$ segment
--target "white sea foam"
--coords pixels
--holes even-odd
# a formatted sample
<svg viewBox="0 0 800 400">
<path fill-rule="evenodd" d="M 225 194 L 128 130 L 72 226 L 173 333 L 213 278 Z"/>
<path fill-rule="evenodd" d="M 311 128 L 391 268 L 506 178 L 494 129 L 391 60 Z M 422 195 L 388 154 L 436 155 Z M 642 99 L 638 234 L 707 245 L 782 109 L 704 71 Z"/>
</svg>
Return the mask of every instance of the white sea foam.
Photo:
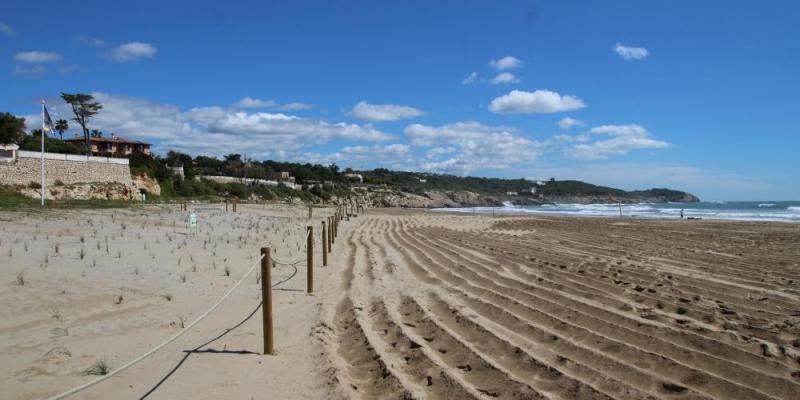
<svg viewBox="0 0 800 400">
<path fill-rule="evenodd" d="M 659 204 L 652 204 L 646 203 L 621 205 L 622 215 L 626 217 L 649 218 L 679 218 L 682 210 L 684 217 L 748 221 L 769 221 L 800 222 L 800 206 L 789 206 L 785 208 L 774 203 L 733 203 L 713 202 L 715 203 Z M 568 215 L 602 217 L 618 217 L 620 213 L 620 204 L 549 204 L 538 206 L 516 206 L 505 202 L 503 207 L 481 207 L 438 209 L 438 211 L 444 211 L 472 213 L 542 214 Z"/>
</svg>

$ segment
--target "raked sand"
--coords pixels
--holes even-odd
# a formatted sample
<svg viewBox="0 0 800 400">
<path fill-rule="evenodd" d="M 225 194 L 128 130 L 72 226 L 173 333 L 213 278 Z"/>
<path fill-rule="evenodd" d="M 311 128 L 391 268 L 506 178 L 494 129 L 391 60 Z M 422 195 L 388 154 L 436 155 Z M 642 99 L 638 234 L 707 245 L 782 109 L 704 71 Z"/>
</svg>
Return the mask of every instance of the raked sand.
<svg viewBox="0 0 800 400">
<path fill-rule="evenodd" d="M 168 376 L 147 398 L 158 399 L 266 398 L 597 399 L 796 399 L 800 393 L 800 224 L 464 215 L 404 210 L 370 210 L 364 215 L 342 222 L 329 267 L 315 269 L 316 293 L 305 294 L 305 263 L 298 264 L 298 274 L 274 291 L 276 356 L 262 356 L 260 312 L 226 335 L 189 356 L 172 375 L 168 375 L 186 353 L 244 320 L 259 302 L 259 288 L 253 275 L 214 313 L 185 336 L 134 367 L 80 394 L 76 398 L 140 398 Z M 199 233 L 188 235 L 185 212 L 164 208 L 0 214 L 0 279 L 8 283 L 0 287 L 0 385 L 3 398 L 40 399 L 95 378 L 80 373 L 102 358 L 114 369 L 179 331 L 179 315 L 190 322 L 223 295 L 257 258 L 259 246 L 269 245 L 278 249 L 276 260 L 293 261 L 305 258 L 305 226 L 312 223 L 318 239 L 322 209 L 310 223 L 301 207 L 247 205 L 234 215 L 217 207 L 201 207 Z M 293 266 L 277 265 L 273 281 L 292 276 Z M 15 283 L 21 271 L 26 284 Z M 322 263 L 317 243 L 316 264 Z"/>
</svg>

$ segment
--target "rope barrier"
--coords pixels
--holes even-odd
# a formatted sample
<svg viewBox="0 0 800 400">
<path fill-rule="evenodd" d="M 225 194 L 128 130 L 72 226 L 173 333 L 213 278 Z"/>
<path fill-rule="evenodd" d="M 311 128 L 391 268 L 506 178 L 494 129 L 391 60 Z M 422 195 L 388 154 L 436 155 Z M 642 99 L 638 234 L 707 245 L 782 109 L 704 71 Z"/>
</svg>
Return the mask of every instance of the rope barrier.
<svg viewBox="0 0 800 400">
<path fill-rule="evenodd" d="M 71 396 L 108 379 L 138 363 L 184 335 L 193 327 L 209 315 L 220 305 L 237 289 L 259 264 L 265 255 L 261 255 L 233 287 L 205 312 L 175 335 L 143 354 L 125 364 L 119 368 L 101 377 L 69 390 L 48 398 L 47 400 L 60 400 Z M 292 266 L 294 269 L 293 273 L 285 279 L 272 285 L 273 288 L 291 279 L 297 274 L 298 270 L 296 264 L 307 261 L 306 258 L 290 263 L 284 263 L 273 259 L 274 263 L 288 266 Z M 211 341 L 215 341 L 251 318 L 255 311 L 233 328 L 228 330 Z M 211 342 L 207 342 L 195 349 L 196 350 L 206 345 Z M 156 388 L 154 388 L 143 397 L 147 397 Z M 263 300 L 256 308 L 256 310 L 263 305 Z M 311 232 L 309 230 L 306 237 L 307 240 Z"/>
<path fill-rule="evenodd" d="M 195 325 L 205 318 L 212 312 L 224 301 L 243 283 L 245 279 L 259 264 L 264 255 L 261 255 L 251 267 L 233 287 L 218 301 L 210 308 L 194 321 L 187 326 L 177 334 L 173 336 L 147 352 L 134 359 L 117 369 L 103 376 L 67 391 L 49 398 L 47 400 L 58 400 L 66 398 L 110 378 L 143 360 L 154 353 L 182 336 L 186 333 Z"/>
<path fill-rule="evenodd" d="M 262 300 L 245 318 L 232 327 L 227 329 L 222 333 L 189 351 L 185 351 L 185 355 L 170 372 L 159 381 L 159 382 L 140 398 L 140 400 L 144 400 L 148 397 L 157 389 L 184 364 L 191 354 L 198 352 L 202 348 L 218 340 L 227 335 L 227 334 L 241 326 L 256 314 L 256 312 L 264 305 Z M 295 266 L 294 271 L 286 278 L 272 285 L 272 289 L 292 279 L 297 274 L 298 270 Z M 292 289 L 275 289 L 278 290 L 294 290 Z"/>
</svg>

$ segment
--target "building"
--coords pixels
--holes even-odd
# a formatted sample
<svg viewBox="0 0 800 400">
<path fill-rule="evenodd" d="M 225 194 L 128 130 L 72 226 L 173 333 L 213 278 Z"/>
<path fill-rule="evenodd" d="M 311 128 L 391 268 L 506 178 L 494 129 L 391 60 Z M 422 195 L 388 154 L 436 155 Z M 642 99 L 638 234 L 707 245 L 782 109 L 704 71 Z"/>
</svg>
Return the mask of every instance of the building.
<svg viewBox="0 0 800 400">
<path fill-rule="evenodd" d="M 15 144 L 0 144 L 0 163 L 15 163 L 19 146 Z"/>
<path fill-rule="evenodd" d="M 363 177 L 361 174 L 351 173 L 345 173 L 344 176 L 348 179 L 352 181 L 358 181 L 358 183 L 363 183 Z"/>
<path fill-rule="evenodd" d="M 275 181 L 287 183 L 286 182 L 294 183 L 295 181 L 295 177 L 291 176 L 289 172 L 287 171 L 281 171 L 277 172 L 271 172 L 268 174 L 268 178 Z"/>
<path fill-rule="evenodd" d="M 127 140 L 119 136 L 112 134 L 111 137 L 89 137 L 92 155 L 98 156 L 115 157 L 123 157 L 128 156 L 133 153 L 137 152 L 149 155 L 150 153 L 151 144 L 138 141 Z M 81 147 L 85 142 L 84 138 L 77 135 L 71 139 L 65 139 L 65 141 Z"/>
<path fill-rule="evenodd" d="M 168 166 L 167 169 L 171 172 L 173 176 L 180 177 L 181 179 L 185 179 L 184 165 L 180 165 L 178 166 Z"/>
<path fill-rule="evenodd" d="M 280 181 L 281 180 L 288 180 L 290 176 L 290 173 L 286 171 L 280 171 L 278 172 L 274 172 L 269 175 L 272 179 Z"/>
</svg>

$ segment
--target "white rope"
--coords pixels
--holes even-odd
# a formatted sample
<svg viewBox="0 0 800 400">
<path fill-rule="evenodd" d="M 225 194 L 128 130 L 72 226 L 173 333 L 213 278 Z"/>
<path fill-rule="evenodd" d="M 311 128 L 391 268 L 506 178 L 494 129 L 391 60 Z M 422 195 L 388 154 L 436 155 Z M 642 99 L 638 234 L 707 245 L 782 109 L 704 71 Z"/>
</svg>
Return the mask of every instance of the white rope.
<svg viewBox="0 0 800 400">
<path fill-rule="evenodd" d="M 119 373 L 143 360 L 154 353 L 182 336 L 189 331 L 192 327 L 198 323 L 212 312 L 236 290 L 244 281 L 247 276 L 257 267 L 264 256 L 263 253 L 250 268 L 234 286 L 218 301 L 209 309 L 177 334 L 145 353 L 110 373 L 60 394 L 48 398 L 48 400 L 57 400 L 66 398 L 103 381 Z"/>
</svg>

